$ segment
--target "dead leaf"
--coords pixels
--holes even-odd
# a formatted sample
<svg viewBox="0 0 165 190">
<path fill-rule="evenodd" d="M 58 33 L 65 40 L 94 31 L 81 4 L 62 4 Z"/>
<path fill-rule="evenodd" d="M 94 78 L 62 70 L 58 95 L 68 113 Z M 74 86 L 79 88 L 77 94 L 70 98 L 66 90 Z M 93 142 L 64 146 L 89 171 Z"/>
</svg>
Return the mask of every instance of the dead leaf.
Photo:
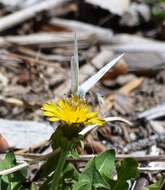
<svg viewBox="0 0 165 190">
<path fill-rule="evenodd" d="M 9 149 L 9 145 L 5 138 L 0 134 L 0 152 L 2 153 L 8 150 Z"/>
</svg>

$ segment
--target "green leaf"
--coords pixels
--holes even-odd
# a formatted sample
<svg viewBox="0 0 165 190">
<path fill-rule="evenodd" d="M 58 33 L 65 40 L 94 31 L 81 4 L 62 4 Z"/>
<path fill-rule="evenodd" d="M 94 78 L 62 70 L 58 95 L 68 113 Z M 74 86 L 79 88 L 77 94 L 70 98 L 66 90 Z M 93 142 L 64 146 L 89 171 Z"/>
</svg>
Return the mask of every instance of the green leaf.
<svg viewBox="0 0 165 190">
<path fill-rule="evenodd" d="M 165 18 L 165 12 L 164 10 L 163 12 L 159 6 L 155 6 L 152 10 L 153 15 L 161 20 L 164 20 Z"/>
<path fill-rule="evenodd" d="M 4 176 L 0 176 L 0 189 L 7 190 L 27 190 L 29 189 L 29 185 L 26 183 L 27 169 L 25 168 L 23 169 L 22 169 L 13 173 Z M 8 169 L 17 165 L 16 159 L 14 153 L 12 152 L 8 152 L 5 157 L 0 163 L 0 170 Z"/>
<path fill-rule="evenodd" d="M 80 147 L 83 151 L 85 147 L 84 141 L 82 140 L 80 140 Z"/>
<path fill-rule="evenodd" d="M 7 183 L 16 182 L 21 182 L 25 181 L 27 173 L 27 169 L 25 168 L 24 168 L 20 170 L 11 174 L 4 176 L 1 177 L 3 181 Z M 8 152 L 5 157 L 5 159 L 0 162 L 0 170 L 8 169 L 17 165 L 16 159 L 14 153 L 12 152 Z"/>
<path fill-rule="evenodd" d="M 79 154 L 76 148 L 74 148 L 69 152 L 68 157 L 70 157 L 76 159 L 80 158 L 79 157 Z"/>
<path fill-rule="evenodd" d="M 128 187 L 127 180 L 129 180 L 133 179 L 137 177 L 139 173 L 138 172 L 138 163 L 135 159 L 131 158 L 128 158 L 124 159 L 121 163 L 121 164 L 117 169 L 118 177 L 117 181 L 115 181 L 111 182 L 112 190 L 128 190 Z"/>
<path fill-rule="evenodd" d="M 62 173 L 62 172 L 65 162 L 66 154 L 65 156 L 66 152 L 62 150 L 61 149 L 60 154 L 57 165 L 56 169 L 53 175 L 53 178 L 51 186 L 51 190 L 58 190 L 58 188 L 60 184 L 59 184 Z"/>
<path fill-rule="evenodd" d="M 63 170 L 62 175 L 60 182 L 60 188 L 57 190 L 71 190 L 72 188 L 72 184 L 73 186 L 74 182 L 78 180 L 79 174 L 78 172 L 72 163 L 66 162 Z"/>
<path fill-rule="evenodd" d="M 36 185 L 33 183 L 32 182 L 30 189 L 31 190 L 37 190 L 38 189 Z"/>
<path fill-rule="evenodd" d="M 14 154 L 12 152 L 8 152 L 5 156 L 4 161 L 3 159 L 0 163 L 0 170 L 2 170 L 7 169 L 16 165 L 16 160 Z"/>
<path fill-rule="evenodd" d="M 49 190 L 51 186 L 53 175 L 49 176 L 48 176 L 45 182 L 44 183 L 43 185 L 42 183 L 42 187 L 41 185 L 40 190 Z"/>
<path fill-rule="evenodd" d="M 127 158 L 123 160 L 120 167 L 118 171 L 118 179 L 123 180 L 127 180 L 137 177 L 139 173 L 137 167 L 138 167 L 138 163 L 135 159 L 131 158 Z"/>
<path fill-rule="evenodd" d="M 59 148 L 60 147 L 62 149 L 70 151 L 71 150 L 76 147 L 77 143 L 78 145 L 81 139 L 81 137 L 78 133 L 80 132 L 80 128 L 74 125 L 69 126 L 70 128 L 68 131 L 68 126 L 66 125 L 59 125 L 54 133 L 52 134 L 51 139 L 51 143 L 53 150 L 55 150 Z"/>
<path fill-rule="evenodd" d="M 43 164 L 45 165 L 43 165 L 40 173 L 38 174 L 37 179 L 40 178 L 40 179 L 46 177 L 50 175 L 50 173 L 52 173 L 56 168 L 58 160 L 60 153 L 57 153 L 57 154 L 49 158 L 48 159 L 46 163 Z"/>
<path fill-rule="evenodd" d="M 163 190 L 163 188 L 165 185 L 165 176 L 162 177 L 162 178 L 155 183 L 151 185 L 150 185 L 143 190 Z"/>
<path fill-rule="evenodd" d="M 63 171 L 61 171 L 61 175 L 59 176 L 61 176 L 58 184 L 58 190 L 71 190 L 72 184 L 73 182 L 74 184 L 74 181 L 78 180 L 79 173 L 78 173 L 76 169 L 72 164 L 67 162 L 64 167 Z M 45 182 L 40 189 L 41 190 L 49 189 L 48 190 L 52 187 L 51 186 L 53 179 L 53 175 L 49 176 Z M 66 183 L 67 180 L 67 185 Z M 71 183 L 68 183 L 69 182 Z"/>
<path fill-rule="evenodd" d="M 96 167 L 95 162 L 95 158 L 94 158 L 88 162 L 87 165 L 82 173 L 79 177 L 78 182 L 74 184 L 73 189 L 74 190 L 96 190 L 98 188 L 103 188 L 108 189 L 108 185 L 102 177 Z"/>
<path fill-rule="evenodd" d="M 102 153 L 95 157 L 95 162 L 97 170 L 98 170 L 102 177 L 110 178 L 111 180 L 112 176 L 112 173 L 115 166 L 115 151 L 113 150 L 109 150 L 107 151 L 106 151 Z"/>
<path fill-rule="evenodd" d="M 63 179 L 78 180 L 79 174 L 79 173 L 76 169 L 74 165 L 71 163 L 66 163 L 64 167 L 63 174 Z"/>
<path fill-rule="evenodd" d="M 1 176 L 0 178 L 0 189 L 5 190 L 8 188 L 8 183 L 5 182 L 2 178 Z"/>
</svg>

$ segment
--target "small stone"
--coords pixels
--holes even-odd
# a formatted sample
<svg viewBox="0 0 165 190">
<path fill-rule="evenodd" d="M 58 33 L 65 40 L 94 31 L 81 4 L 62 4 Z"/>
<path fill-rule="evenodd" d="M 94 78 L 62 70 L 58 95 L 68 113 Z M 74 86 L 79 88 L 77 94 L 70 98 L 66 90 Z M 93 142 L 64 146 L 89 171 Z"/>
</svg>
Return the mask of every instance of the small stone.
<svg viewBox="0 0 165 190">
<path fill-rule="evenodd" d="M 130 133 L 129 137 L 130 135 L 130 139 L 131 141 L 135 141 L 137 138 L 135 134 L 136 133 Z"/>
</svg>

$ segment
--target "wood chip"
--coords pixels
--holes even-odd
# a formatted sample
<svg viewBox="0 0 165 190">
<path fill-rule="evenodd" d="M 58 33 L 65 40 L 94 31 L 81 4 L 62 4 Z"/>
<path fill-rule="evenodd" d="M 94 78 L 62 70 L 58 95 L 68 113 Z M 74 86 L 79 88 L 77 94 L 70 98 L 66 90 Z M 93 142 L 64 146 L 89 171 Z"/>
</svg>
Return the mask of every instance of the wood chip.
<svg viewBox="0 0 165 190">
<path fill-rule="evenodd" d="M 120 90 L 118 92 L 122 94 L 128 95 L 129 93 L 135 89 L 142 83 L 144 79 L 142 78 L 137 78 L 139 79 L 134 79 L 131 81 L 127 83 L 127 84 L 120 88 Z"/>
<path fill-rule="evenodd" d="M 103 50 L 97 54 L 91 61 L 91 64 L 95 67 L 96 67 L 97 70 L 101 69 L 106 63 L 110 62 L 111 59 L 112 61 L 113 52 L 111 51 L 105 50 Z"/>
<path fill-rule="evenodd" d="M 80 74 L 79 78 L 80 84 L 86 80 L 87 79 L 94 74 L 95 74 L 96 70 L 94 66 L 88 63 L 86 64 L 82 66 L 81 66 L 79 74 Z"/>
</svg>

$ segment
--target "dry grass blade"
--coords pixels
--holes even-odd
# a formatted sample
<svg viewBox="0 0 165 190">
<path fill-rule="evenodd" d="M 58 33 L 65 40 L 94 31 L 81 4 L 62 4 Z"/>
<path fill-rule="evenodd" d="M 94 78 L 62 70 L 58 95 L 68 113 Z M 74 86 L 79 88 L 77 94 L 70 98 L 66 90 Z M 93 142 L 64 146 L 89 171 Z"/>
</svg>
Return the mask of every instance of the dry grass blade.
<svg viewBox="0 0 165 190">
<path fill-rule="evenodd" d="M 126 119 L 125 119 L 121 117 L 109 117 L 105 118 L 105 121 L 108 122 L 116 121 L 123 122 L 131 126 L 133 125 L 131 122 Z"/>
<path fill-rule="evenodd" d="M 26 163 L 23 163 L 14 167 L 4 170 L 0 171 L 0 176 L 3 175 L 7 175 L 13 173 L 26 167 L 30 165 L 29 164 L 25 162 Z"/>
<path fill-rule="evenodd" d="M 73 95 L 78 95 L 79 79 L 79 60 L 78 51 L 77 36 L 75 32 L 75 36 L 74 51 L 74 55 L 71 59 L 71 91 Z"/>
<path fill-rule="evenodd" d="M 109 117 L 105 118 L 106 123 L 107 122 L 118 121 L 123 122 L 131 126 L 132 126 L 132 123 L 125 119 L 120 117 Z M 92 125 L 85 127 L 79 134 L 79 135 L 83 135 L 84 136 L 85 135 L 94 129 L 98 127 L 97 125 Z"/>
<path fill-rule="evenodd" d="M 16 166 L 15 166 L 11 168 L 0 171 L 0 176 L 7 175 L 15 172 L 22 169 L 23 168 L 24 168 L 37 163 L 41 161 L 43 161 L 53 156 L 54 156 L 60 152 L 60 148 L 59 148 L 54 151 L 50 153 L 49 153 L 46 155 L 39 156 L 39 157 L 29 162 L 30 163 L 25 162 Z"/>
<path fill-rule="evenodd" d="M 87 80 L 81 85 L 80 84 L 79 91 L 79 95 L 83 97 L 84 97 L 87 92 L 103 77 L 105 73 L 107 73 L 110 69 L 112 67 L 119 61 L 124 54 L 123 54 L 119 56 L 110 62 L 102 68 L 94 75 Z"/>
</svg>

